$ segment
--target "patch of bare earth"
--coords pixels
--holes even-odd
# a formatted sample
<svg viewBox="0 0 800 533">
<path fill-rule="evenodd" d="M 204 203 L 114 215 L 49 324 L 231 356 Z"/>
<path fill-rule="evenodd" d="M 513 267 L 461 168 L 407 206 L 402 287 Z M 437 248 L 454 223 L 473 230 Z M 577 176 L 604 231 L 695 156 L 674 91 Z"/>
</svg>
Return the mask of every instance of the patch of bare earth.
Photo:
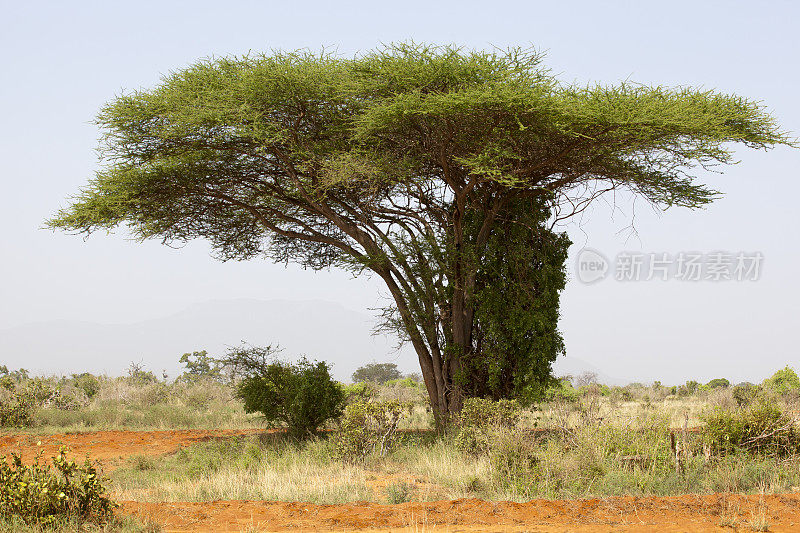
<svg viewBox="0 0 800 533">
<path fill-rule="evenodd" d="M 93 460 L 100 460 L 107 470 L 113 469 L 130 456 L 137 455 L 159 456 L 173 453 L 180 448 L 212 439 L 260 433 L 264 430 L 249 429 L 247 430 L 177 430 L 155 431 L 104 431 L 81 433 L 42 435 L 22 434 L 0 436 L 0 455 L 7 455 L 13 452 L 21 455 L 24 461 L 28 461 L 41 451 L 46 459 L 56 454 L 61 446 L 69 447 L 70 455 L 77 458 L 87 455 Z"/>
<path fill-rule="evenodd" d="M 124 502 L 124 512 L 162 524 L 165 532 L 316 531 L 432 531 L 465 532 L 486 531 L 585 532 L 675 532 L 748 531 L 756 520 L 768 522 L 769 532 L 800 531 L 800 495 L 743 496 L 724 494 L 641 498 L 627 497 L 575 500 L 535 500 L 527 503 L 489 502 L 478 500 L 463 500 L 428 502 L 415 502 L 393 505 L 369 503 L 355 503 L 343 505 L 318 505 L 290 502 L 221 501 L 202 503 L 150 503 Z"/>
<path fill-rule="evenodd" d="M 506 531 L 565 532 L 676 532 L 747 531 L 766 526 L 770 532 L 800 531 L 800 494 L 768 495 L 749 495 L 714 494 L 667 497 L 625 497 L 573 500 L 535 500 L 527 503 L 491 502 L 471 499 L 406 503 L 393 505 L 359 502 L 342 505 L 320 505 L 295 502 L 235 501 L 150 503 L 130 501 L 123 502 L 122 512 L 161 524 L 166 532 L 317 531 L 404 531 L 483 532 Z M 88 455 L 112 468 L 133 455 L 164 455 L 205 440 L 258 433 L 264 430 L 172 430 L 168 431 L 106 431 L 87 433 L 47 435 L 0 435 L 0 456 L 16 451 L 27 461 L 41 450 L 48 457 L 56 453 L 60 446 L 68 446 L 76 456 Z M 377 473 L 369 483 L 377 493 L 384 491 L 390 483 L 407 482 L 417 497 L 434 496 L 438 487 L 400 473 Z"/>
</svg>

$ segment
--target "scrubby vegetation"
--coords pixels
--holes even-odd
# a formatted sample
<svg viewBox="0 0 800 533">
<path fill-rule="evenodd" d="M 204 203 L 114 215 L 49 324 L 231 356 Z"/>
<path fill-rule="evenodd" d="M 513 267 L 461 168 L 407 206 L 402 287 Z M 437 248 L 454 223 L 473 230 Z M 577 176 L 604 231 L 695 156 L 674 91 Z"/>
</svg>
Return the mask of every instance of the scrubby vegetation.
<svg viewBox="0 0 800 533">
<path fill-rule="evenodd" d="M 314 436 L 325 423 L 340 416 L 344 408 L 346 395 L 343 387 L 331 377 L 328 365 L 323 362 L 311 362 L 303 357 L 296 365 L 274 359 L 275 350 L 270 347 L 263 348 L 244 346 L 230 351 L 223 361 L 239 379 L 236 385 L 236 396 L 244 402 L 244 408 L 247 413 L 260 413 L 270 427 L 284 427 L 293 438 L 302 439 Z"/>
<path fill-rule="evenodd" d="M 424 387 L 413 377 L 345 385 L 333 381 L 325 363 L 280 364 L 272 351 L 258 353 L 260 372 L 246 371 L 241 352 L 231 351 L 223 364 L 198 351 L 183 357 L 187 372 L 170 383 L 136 364 L 121 378 L 80 374 L 67 377 L 32 378 L 22 371 L 6 372 L 2 379 L 2 411 L 8 431 L 54 431 L 111 428 L 265 427 L 264 414 L 271 416 L 267 424 L 291 430 L 197 444 L 166 457 L 135 457 L 112 473 L 109 487 L 122 499 L 153 500 L 267 499 L 338 503 L 355 500 L 390 502 L 467 497 L 523 501 L 531 498 L 621 495 L 663 495 L 697 492 L 782 492 L 800 486 L 800 386 L 792 369 L 782 369 L 761 384 L 731 384 L 720 378 L 704 384 L 694 381 L 675 386 L 634 384 L 616 388 L 598 384 L 592 374 L 555 380 L 533 405 L 477 398 L 466 400 L 461 414 L 447 434 L 436 434 Z"/>
<path fill-rule="evenodd" d="M 49 527 L 69 521 L 80 524 L 87 522 L 103 525 L 113 519 L 116 505 L 106 494 L 105 481 L 95 467 L 87 459 L 82 466 L 68 459 L 63 449 L 52 460 L 52 466 L 41 462 L 41 454 L 37 455 L 32 464 L 24 465 L 19 455 L 12 454 L 10 460 L 5 456 L 0 459 L 0 518 L 8 521 L 16 519 L 30 525 Z"/>
</svg>

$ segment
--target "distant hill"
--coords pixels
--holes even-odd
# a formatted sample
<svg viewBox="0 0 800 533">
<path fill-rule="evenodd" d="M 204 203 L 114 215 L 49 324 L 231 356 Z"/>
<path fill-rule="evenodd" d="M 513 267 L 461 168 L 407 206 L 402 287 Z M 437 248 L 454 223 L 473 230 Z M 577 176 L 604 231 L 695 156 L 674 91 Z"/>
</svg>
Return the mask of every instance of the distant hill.
<svg viewBox="0 0 800 533">
<path fill-rule="evenodd" d="M 141 363 L 158 374 L 164 369 L 173 378 L 181 372 L 178 360 L 183 353 L 203 349 L 215 356 L 221 355 L 227 347 L 245 342 L 256 345 L 278 344 L 284 349 L 282 356 L 291 360 L 303 355 L 331 363 L 336 379 L 347 380 L 356 368 L 369 361 L 394 362 L 403 372 L 418 372 L 417 357 L 409 346 L 396 351 L 396 339 L 383 335 L 371 335 L 376 319 L 370 314 L 351 310 L 337 303 L 319 300 L 305 301 L 238 299 L 210 301 L 193 305 L 177 313 L 160 318 L 126 324 L 107 324 L 63 320 L 32 323 L 0 330 L 0 363 L 12 368 L 25 368 L 36 374 L 57 374 L 87 371 L 112 375 L 122 374 L 131 362 Z M 567 357 L 559 359 L 555 373 L 577 375 L 584 371 L 597 371 L 603 382 L 616 382 L 582 361 Z"/>
</svg>

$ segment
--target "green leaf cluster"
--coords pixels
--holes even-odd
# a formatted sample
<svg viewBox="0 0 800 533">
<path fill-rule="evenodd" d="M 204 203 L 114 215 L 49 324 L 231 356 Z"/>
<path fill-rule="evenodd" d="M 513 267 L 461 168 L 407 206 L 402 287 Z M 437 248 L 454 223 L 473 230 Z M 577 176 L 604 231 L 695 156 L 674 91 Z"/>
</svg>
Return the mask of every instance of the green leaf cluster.
<svg viewBox="0 0 800 533">
<path fill-rule="evenodd" d="M 30 465 L 24 465 L 19 455 L 13 453 L 8 457 L 0 457 L 0 517 L 7 519 L 20 518 L 27 524 L 46 527 L 67 520 L 83 523 L 88 522 L 102 525 L 112 519 L 117 505 L 107 495 L 103 479 L 97 469 L 87 459 L 83 466 L 66 458 L 66 452 L 63 447 L 52 460 L 52 466 L 42 462 L 40 452 Z"/>
<path fill-rule="evenodd" d="M 247 413 L 261 413 L 268 425 L 286 428 L 290 436 L 297 439 L 304 439 L 315 436 L 319 428 L 328 421 L 340 417 L 346 401 L 346 393 L 343 387 L 331 377 L 328 365 L 324 362 L 313 362 L 303 358 L 293 364 L 272 359 L 275 351 L 272 347 L 257 347 L 244 346 L 230 350 L 222 361 L 234 371 L 239 380 L 236 395 L 244 402 L 244 408 Z"/>
</svg>

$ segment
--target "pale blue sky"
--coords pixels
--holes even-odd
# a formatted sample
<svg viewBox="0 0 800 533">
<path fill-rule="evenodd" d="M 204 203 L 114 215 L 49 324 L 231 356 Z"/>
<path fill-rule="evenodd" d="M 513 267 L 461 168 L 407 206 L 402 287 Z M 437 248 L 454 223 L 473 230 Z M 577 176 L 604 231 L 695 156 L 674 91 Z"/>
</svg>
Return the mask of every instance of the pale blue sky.
<svg viewBox="0 0 800 533">
<path fill-rule="evenodd" d="M 322 298 L 362 311 L 379 303 L 379 284 L 338 273 L 315 273 L 260 262 L 221 264 L 210 258 L 205 243 L 194 243 L 180 250 L 126 241 L 124 235 L 96 236 L 87 241 L 38 229 L 97 169 L 97 129 L 90 123 L 99 106 L 124 89 L 153 86 L 162 74 L 208 56 L 283 49 L 332 47 L 347 55 L 400 39 L 478 47 L 532 45 L 548 52 L 547 64 L 565 81 L 614 83 L 624 79 L 651 84 L 702 86 L 764 100 L 786 130 L 800 133 L 800 104 L 797 99 L 800 8 L 793 2 L 445 2 L 138 2 L 24 3 L 3 1 L 0 48 L 3 52 L 0 145 L 0 224 L 4 247 L 0 270 L 0 330 L 27 322 L 59 318 L 119 322 L 161 316 L 193 303 L 217 298 Z M 629 203 L 612 218 L 608 207 L 597 207 L 579 226 L 568 227 L 577 250 L 585 244 L 612 256 L 624 249 L 659 252 L 761 251 L 765 256 L 762 280 L 750 283 L 604 282 L 590 287 L 571 281 L 563 297 L 563 328 L 569 354 L 590 362 L 610 375 L 670 381 L 726 375 L 736 380 L 757 380 L 784 364 L 798 365 L 798 252 L 800 151 L 781 148 L 768 152 L 740 151 L 741 164 L 704 179 L 727 195 L 703 212 L 672 211 L 658 216 L 641 204 L 636 212 L 637 239 L 617 232 L 632 222 Z"/>
</svg>

